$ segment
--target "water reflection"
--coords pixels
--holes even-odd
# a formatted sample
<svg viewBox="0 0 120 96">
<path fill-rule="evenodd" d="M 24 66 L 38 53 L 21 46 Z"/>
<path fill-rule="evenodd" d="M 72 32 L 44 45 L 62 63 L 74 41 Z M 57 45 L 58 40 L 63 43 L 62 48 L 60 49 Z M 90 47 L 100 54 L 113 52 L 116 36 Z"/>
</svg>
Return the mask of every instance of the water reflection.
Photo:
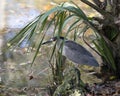
<svg viewBox="0 0 120 96">
<path fill-rule="evenodd" d="M 34 9 L 31 7 L 27 7 L 23 6 L 17 2 L 13 1 L 15 0 L 11 0 L 7 3 L 9 4 L 10 3 L 10 5 L 7 6 L 7 9 L 9 9 L 7 12 L 6 20 L 6 24 L 7 28 L 22 28 L 29 22 L 40 14 L 40 11 L 36 10 L 38 9 Z M 13 6 L 14 3 L 15 6 Z M 27 4 L 29 4 L 28 2 Z M 12 6 L 11 4 L 12 3 Z"/>
</svg>

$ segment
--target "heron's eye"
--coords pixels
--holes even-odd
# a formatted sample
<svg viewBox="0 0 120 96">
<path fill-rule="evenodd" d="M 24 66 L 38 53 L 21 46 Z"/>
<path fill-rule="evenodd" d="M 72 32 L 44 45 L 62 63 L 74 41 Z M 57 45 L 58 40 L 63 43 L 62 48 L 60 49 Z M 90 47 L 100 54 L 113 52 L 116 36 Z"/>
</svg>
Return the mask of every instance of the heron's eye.
<svg viewBox="0 0 120 96">
<path fill-rule="evenodd" d="M 54 37 L 49 40 L 53 41 L 56 41 L 57 39 L 57 37 Z"/>
<path fill-rule="evenodd" d="M 55 41 L 54 38 L 51 38 L 50 41 Z"/>
</svg>

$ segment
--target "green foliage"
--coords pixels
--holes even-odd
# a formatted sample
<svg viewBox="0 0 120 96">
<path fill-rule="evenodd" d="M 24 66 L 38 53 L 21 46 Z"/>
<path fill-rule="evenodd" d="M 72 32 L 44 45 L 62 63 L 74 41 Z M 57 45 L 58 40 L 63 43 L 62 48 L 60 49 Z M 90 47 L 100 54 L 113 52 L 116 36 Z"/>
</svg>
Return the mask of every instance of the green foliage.
<svg viewBox="0 0 120 96">
<path fill-rule="evenodd" d="M 101 38 L 97 39 L 97 42 L 95 42 L 93 40 L 93 42 L 95 45 L 97 49 L 101 55 L 102 57 L 107 63 L 106 65 L 107 65 L 109 69 L 110 67 L 110 70 L 113 69 L 111 70 L 116 71 L 116 68 L 114 59 L 113 55 L 112 50 L 110 50 L 108 46 L 107 45 L 107 44 L 103 38 Z"/>
<path fill-rule="evenodd" d="M 77 37 L 76 33 L 79 28 L 79 27 L 83 21 L 89 22 L 86 16 L 82 10 L 76 5 L 73 3 L 64 3 L 62 4 L 58 6 L 57 6 L 49 11 L 40 15 L 31 22 L 20 31 L 13 39 L 8 42 L 8 44 L 10 48 L 14 48 L 20 45 L 23 40 L 27 37 L 30 38 L 27 40 L 31 42 L 31 46 L 32 48 L 36 47 L 36 52 L 33 59 L 32 63 L 33 63 L 38 53 L 40 48 L 41 48 L 41 45 L 43 41 L 46 36 L 46 32 L 51 26 L 52 25 L 56 26 L 54 28 L 54 34 L 52 35 L 57 35 L 58 37 L 64 34 L 65 34 L 65 37 L 68 36 L 69 33 L 73 31 L 76 31 L 74 35 L 74 37 Z M 71 24 L 69 28 L 68 28 L 66 33 L 63 33 L 64 28 L 68 25 L 69 22 L 70 24 Z M 49 15 L 53 14 L 54 14 L 54 17 L 50 20 L 52 21 L 48 21 L 48 20 Z M 55 46 L 53 49 L 53 53 L 52 54 L 54 53 L 55 49 L 54 50 Z M 72 23 L 70 23 L 69 20 L 72 20 Z M 45 32 L 45 28 L 47 29 Z M 38 40 L 37 41 L 37 42 L 34 41 Z M 51 56 L 52 58 L 52 55 Z"/>
<path fill-rule="evenodd" d="M 80 73 L 79 69 L 73 67 L 69 69 L 68 69 L 64 76 L 64 79 L 63 79 L 61 84 L 58 86 L 53 95 L 54 96 L 63 95 L 61 96 L 66 96 L 74 93 L 76 89 L 77 91 L 78 89 L 78 94 L 74 96 L 80 95 L 78 96 L 82 96 L 86 95 L 84 94 L 86 90 L 84 89 L 85 87 L 85 85 L 80 78 Z"/>
<path fill-rule="evenodd" d="M 46 33 L 49 28 L 53 25 L 54 25 L 53 34 L 54 37 L 55 35 L 59 38 L 63 34 L 65 38 L 70 36 L 68 35 L 71 34 L 72 34 L 75 41 L 78 37 L 79 39 L 80 34 L 85 34 L 86 31 L 90 28 L 94 31 L 96 38 L 93 42 L 97 49 L 99 54 L 102 56 L 107 63 L 106 64 L 108 67 L 114 71 L 116 71 L 116 68 L 114 59 L 112 51 L 108 46 L 101 34 L 99 34 L 98 29 L 94 26 L 93 19 L 88 17 L 87 16 L 76 4 L 72 2 L 69 3 L 65 2 L 67 3 L 63 3 L 40 15 L 31 22 L 18 33 L 13 39 L 8 42 L 9 47 L 11 48 L 15 48 L 15 47 L 20 45 L 23 40 L 27 37 L 30 38 L 27 40 L 31 42 L 31 45 L 29 45 L 33 48 L 36 48 L 36 51 L 32 61 L 32 65 L 33 64 L 41 46 L 46 37 L 47 39 Z M 58 59 L 56 59 L 55 66 L 54 68 L 52 65 L 52 70 L 54 82 L 55 81 L 57 80 L 58 85 L 60 85 L 56 90 L 54 94 L 61 92 L 63 92 L 62 88 L 64 91 L 71 88 L 72 86 L 69 82 L 73 81 L 75 84 L 79 82 L 79 83 L 81 82 L 80 78 L 77 73 L 76 75 L 74 72 L 69 76 L 69 74 L 66 74 L 70 77 L 65 77 L 63 76 L 63 72 L 64 68 L 63 68 L 62 55 L 61 57 L 62 49 L 60 54 L 59 52 L 59 57 L 57 54 Z M 51 52 L 50 61 L 50 62 L 52 61 L 55 54 L 56 48 L 56 42 Z M 106 15 L 102 10 L 98 10 L 98 9 L 99 8 L 95 7 L 97 11 L 102 13 L 104 16 L 111 15 L 109 14 Z M 111 39 L 111 40 L 115 38 L 116 34 L 111 34 L 109 38 Z M 49 16 L 52 14 L 54 15 L 51 20 L 49 20 Z M 85 0 L 86 2 L 88 1 L 86 0 Z M 69 24 L 69 28 L 68 26 Z M 83 37 L 84 39 L 84 36 Z M 36 41 L 38 42 L 35 42 Z M 76 80 L 73 80 L 74 79 Z"/>
</svg>

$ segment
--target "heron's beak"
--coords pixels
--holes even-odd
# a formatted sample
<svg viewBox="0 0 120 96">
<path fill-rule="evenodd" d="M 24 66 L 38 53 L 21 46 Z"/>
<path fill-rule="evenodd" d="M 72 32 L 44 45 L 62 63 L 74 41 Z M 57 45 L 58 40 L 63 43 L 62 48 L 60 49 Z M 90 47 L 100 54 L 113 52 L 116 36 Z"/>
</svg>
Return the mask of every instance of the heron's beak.
<svg viewBox="0 0 120 96">
<path fill-rule="evenodd" d="M 47 41 L 42 43 L 42 45 L 52 43 L 54 41 L 52 40 L 51 39 Z"/>
<path fill-rule="evenodd" d="M 51 39 L 47 41 L 42 43 L 42 45 L 52 43 L 52 42 L 57 40 L 59 38 L 56 37 L 55 37 L 51 38 Z"/>
</svg>

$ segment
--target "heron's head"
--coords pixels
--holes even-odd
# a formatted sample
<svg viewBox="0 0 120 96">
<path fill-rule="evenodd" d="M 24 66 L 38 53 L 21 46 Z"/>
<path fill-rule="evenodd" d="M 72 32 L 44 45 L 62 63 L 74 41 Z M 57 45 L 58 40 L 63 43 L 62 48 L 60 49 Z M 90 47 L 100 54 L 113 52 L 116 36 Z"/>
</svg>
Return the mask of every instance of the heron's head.
<svg viewBox="0 0 120 96">
<path fill-rule="evenodd" d="M 51 43 L 58 40 L 64 40 L 64 37 L 60 36 L 61 37 L 54 36 L 56 37 L 53 37 L 47 41 L 42 43 L 42 45 L 46 44 Z"/>
</svg>

